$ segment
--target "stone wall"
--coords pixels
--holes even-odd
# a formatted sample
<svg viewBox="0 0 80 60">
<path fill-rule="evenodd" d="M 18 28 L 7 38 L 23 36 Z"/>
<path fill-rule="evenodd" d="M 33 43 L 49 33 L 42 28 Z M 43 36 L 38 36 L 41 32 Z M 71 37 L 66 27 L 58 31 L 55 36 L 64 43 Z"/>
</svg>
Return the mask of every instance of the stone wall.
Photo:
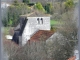
<svg viewBox="0 0 80 60">
<path fill-rule="evenodd" d="M 26 24 L 26 27 L 24 28 L 23 34 L 22 34 L 22 45 L 26 44 L 27 40 L 29 40 L 31 36 L 33 35 L 34 33 L 36 33 L 38 30 L 50 30 L 50 17 L 28 17 L 28 20 Z M 39 21 L 37 20 L 39 18 Z M 43 19 L 41 20 L 41 18 Z M 43 21 L 42 21 L 43 20 Z"/>
</svg>

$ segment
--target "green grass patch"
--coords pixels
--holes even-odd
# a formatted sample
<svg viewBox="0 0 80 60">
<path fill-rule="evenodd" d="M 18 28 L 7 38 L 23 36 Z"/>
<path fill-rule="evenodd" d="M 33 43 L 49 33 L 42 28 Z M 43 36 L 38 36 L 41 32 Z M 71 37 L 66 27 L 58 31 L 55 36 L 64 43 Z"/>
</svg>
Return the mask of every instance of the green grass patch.
<svg viewBox="0 0 80 60">
<path fill-rule="evenodd" d="M 53 26 L 51 25 L 56 25 L 60 22 L 59 21 L 55 20 L 50 20 L 50 25 Z"/>
<path fill-rule="evenodd" d="M 52 26 L 56 25 L 60 25 L 65 24 L 61 21 L 57 20 L 50 20 L 50 25 Z"/>
</svg>

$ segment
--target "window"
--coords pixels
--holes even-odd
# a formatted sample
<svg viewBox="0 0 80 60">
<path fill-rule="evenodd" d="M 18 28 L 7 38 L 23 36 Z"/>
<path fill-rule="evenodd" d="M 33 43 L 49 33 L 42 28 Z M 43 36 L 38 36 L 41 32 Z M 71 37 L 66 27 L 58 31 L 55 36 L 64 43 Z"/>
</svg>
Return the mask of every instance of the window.
<svg viewBox="0 0 80 60">
<path fill-rule="evenodd" d="M 39 18 L 37 18 L 38 24 L 40 24 Z"/>
<path fill-rule="evenodd" d="M 37 18 L 38 24 L 43 24 L 43 18 Z"/>
<path fill-rule="evenodd" d="M 43 25 L 43 18 L 41 18 L 41 21 Z"/>
</svg>

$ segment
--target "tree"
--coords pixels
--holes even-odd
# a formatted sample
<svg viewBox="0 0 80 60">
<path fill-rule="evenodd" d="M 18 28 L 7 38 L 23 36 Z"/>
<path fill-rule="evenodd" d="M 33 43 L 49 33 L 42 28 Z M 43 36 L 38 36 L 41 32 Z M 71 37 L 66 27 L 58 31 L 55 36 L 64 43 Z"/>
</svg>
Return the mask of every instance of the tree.
<svg viewBox="0 0 80 60">
<path fill-rule="evenodd" d="M 12 19 L 10 19 L 8 23 L 8 26 L 12 26 Z"/>
<path fill-rule="evenodd" d="M 76 23 L 77 21 L 78 20 L 73 18 L 74 16 L 73 12 L 75 11 L 71 10 L 62 15 L 62 17 L 60 21 L 62 20 L 63 24 L 62 26 L 61 24 L 61 29 L 60 27 L 58 31 L 62 34 L 64 35 L 62 36 L 65 36 L 69 42 L 70 44 L 73 48 L 78 44 L 77 33 L 78 30 L 76 29 L 78 29 Z"/>
<path fill-rule="evenodd" d="M 19 22 L 19 16 L 25 14 L 29 13 L 30 11 L 31 13 L 31 9 L 26 5 L 28 4 L 21 3 L 17 3 L 17 5 L 13 4 L 10 6 L 8 8 L 7 14 L 7 18 L 3 18 L 4 20 L 3 21 L 3 25 L 6 26 L 11 25 L 12 26 L 16 26 Z M 10 24 L 9 25 L 9 23 L 10 23 Z"/>
<path fill-rule="evenodd" d="M 77 31 L 79 31 L 77 30 L 78 28 L 77 28 L 77 25 L 76 25 L 77 19 L 72 18 L 74 17 L 77 18 L 74 16 L 74 9 L 73 10 L 71 9 L 67 11 L 61 15 L 59 21 L 62 22 L 62 24 L 61 23 L 58 25 L 59 28 L 57 29 L 57 32 L 58 32 L 64 36 L 64 38 L 62 37 L 61 38 L 63 38 L 63 39 L 60 39 L 59 35 L 57 38 L 56 37 L 51 39 L 52 40 L 54 41 L 48 44 L 51 44 L 51 45 L 48 45 L 50 49 L 50 46 L 52 46 L 52 48 L 53 49 L 51 53 L 53 52 L 54 55 L 51 55 L 54 58 L 54 60 L 67 60 L 70 57 L 73 56 L 74 53 L 73 52 L 75 48 L 76 45 L 78 44 L 78 39 L 77 39 Z M 64 45 L 61 45 L 63 41 Z M 57 14 L 58 17 L 59 15 Z M 61 42 L 59 43 L 59 41 Z M 49 52 L 48 54 L 50 54 Z M 57 35 L 57 34 L 56 34 Z M 56 38 L 56 39 L 55 39 Z M 52 43 L 52 44 L 51 44 Z M 61 44 L 60 43 L 61 43 Z M 65 48 L 66 47 L 66 48 Z"/>
<path fill-rule="evenodd" d="M 23 0 L 23 3 L 28 3 L 26 4 L 30 3 L 30 0 Z"/>
<path fill-rule="evenodd" d="M 9 56 L 10 60 L 23 60 L 21 59 L 27 60 L 25 59 L 30 60 L 48 60 L 46 59 L 51 60 L 60 60 L 58 59 L 62 60 L 66 60 L 70 57 L 73 56 L 73 49 L 74 49 L 71 45 L 68 39 L 67 41 L 66 39 L 62 34 L 58 33 L 57 34 L 55 33 L 52 38 L 51 38 L 46 41 L 44 41 L 43 35 L 42 38 L 39 38 L 42 40 L 38 41 L 33 41 L 27 42 L 27 44 L 19 49 L 18 48 L 18 52 L 17 50 L 14 56 L 13 53 L 10 58 Z M 13 49 L 12 51 L 14 51 Z"/>
<path fill-rule="evenodd" d="M 53 37 L 52 37 L 48 39 L 46 44 L 47 46 L 47 51 L 48 57 L 52 59 L 53 60 L 66 60 L 71 56 L 73 56 L 74 52 L 73 54 L 74 47 L 72 47 L 68 39 L 67 41 L 66 39 L 61 33 L 57 32 L 55 33 L 54 33 Z"/>
<path fill-rule="evenodd" d="M 13 6 L 14 5 L 18 5 L 18 1 L 16 0 L 14 0 Z"/>
<path fill-rule="evenodd" d="M 37 3 L 36 4 L 36 10 L 37 8 L 40 12 L 41 11 L 45 12 L 45 10 L 40 2 L 39 2 Z"/>
<path fill-rule="evenodd" d="M 65 5 L 66 9 L 70 9 L 74 7 L 74 3 L 73 0 L 66 0 Z"/>
<path fill-rule="evenodd" d="M 47 12 L 48 13 L 53 14 L 53 7 L 51 3 L 47 3 L 45 7 L 45 9 Z"/>
</svg>

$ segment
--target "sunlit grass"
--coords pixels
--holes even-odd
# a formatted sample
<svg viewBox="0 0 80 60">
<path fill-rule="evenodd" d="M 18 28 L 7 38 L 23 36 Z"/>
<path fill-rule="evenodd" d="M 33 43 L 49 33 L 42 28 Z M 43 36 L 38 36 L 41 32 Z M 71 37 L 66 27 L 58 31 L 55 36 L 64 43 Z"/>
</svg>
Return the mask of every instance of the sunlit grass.
<svg viewBox="0 0 80 60">
<path fill-rule="evenodd" d="M 56 25 L 63 24 L 63 22 L 58 20 L 50 20 L 50 24 L 51 26 Z"/>
<path fill-rule="evenodd" d="M 55 20 L 50 20 L 50 25 L 55 25 L 59 24 L 59 21 Z"/>
</svg>

